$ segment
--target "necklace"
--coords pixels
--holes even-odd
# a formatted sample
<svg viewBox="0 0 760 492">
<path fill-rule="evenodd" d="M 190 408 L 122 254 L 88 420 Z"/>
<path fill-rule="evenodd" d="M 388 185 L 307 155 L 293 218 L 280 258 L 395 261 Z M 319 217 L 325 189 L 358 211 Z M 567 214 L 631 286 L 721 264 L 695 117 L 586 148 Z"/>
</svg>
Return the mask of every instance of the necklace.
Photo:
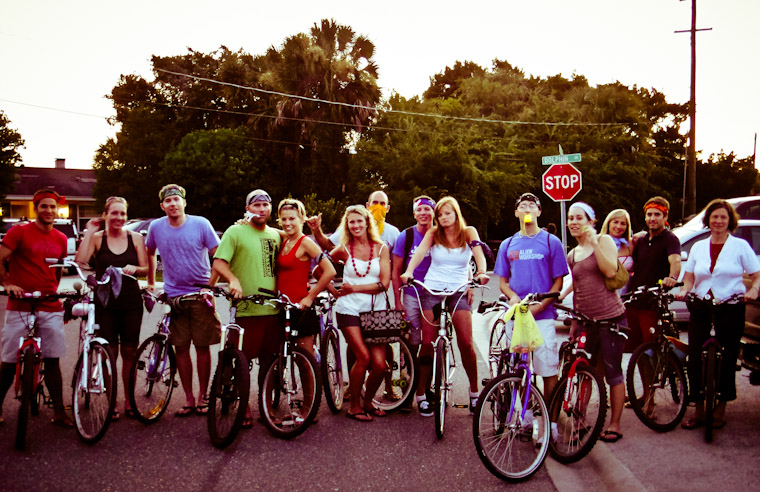
<svg viewBox="0 0 760 492">
<path fill-rule="evenodd" d="M 358 277 L 362 278 L 368 275 L 370 271 L 371 266 L 371 262 L 373 258 L 373 249 L 374 249 L 373 245 L 370 245 L 370 253 L 366 272 L 363 274 L 359 273 L 355 264 L 354 255 L 353 242 L 349 242 L 349 249 L 351 258 L 351 262 L 354 270 Z"/>
<path fill-rule="evenodd" d="M 302 233 L 301 235 L 295 238 L 291 239 L 290 238 L 286 239 L 284 246 L 283 244 L 282 253 L 283 255 L 287 255 L 291 250 L 293 246 L 303 235 Z"/>
</svg>

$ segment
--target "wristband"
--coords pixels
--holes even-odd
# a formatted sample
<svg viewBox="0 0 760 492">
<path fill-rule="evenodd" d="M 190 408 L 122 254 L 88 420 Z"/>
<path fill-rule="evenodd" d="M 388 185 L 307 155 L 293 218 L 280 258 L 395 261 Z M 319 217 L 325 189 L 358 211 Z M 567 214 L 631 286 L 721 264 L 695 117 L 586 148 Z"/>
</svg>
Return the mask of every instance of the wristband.
<svg viewBox="0 0 760 492">
<path fill-rule="evenodd" d="M 485 274 L 487 272 L 481 271 L 476 271 L 475 274 L 476 276 L 479 275 Z"/>
</svg>

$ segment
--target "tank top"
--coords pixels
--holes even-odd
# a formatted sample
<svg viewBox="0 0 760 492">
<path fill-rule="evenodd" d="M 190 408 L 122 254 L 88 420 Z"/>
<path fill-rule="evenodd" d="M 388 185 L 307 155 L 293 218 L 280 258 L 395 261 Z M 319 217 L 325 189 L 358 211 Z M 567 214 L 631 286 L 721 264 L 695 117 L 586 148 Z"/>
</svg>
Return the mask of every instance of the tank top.
<svg viewBox="0 0 760 492">
<path fill-rule="evenodd" d="M 377 255 L 372 258 L 370 262 L 354 258 L 353 261 L 349 250 L 344 246 L 348 256 L 343 273 L 343 280 L 353 285 L 360 285 L 375 284 L 380 281 L 380 253 L 386 246 L 384 243 L 378 250 Z M 353 293 L 348 295 L 339 297 L 336 303 L 336 313 L 358 316 L 362 312 L 367 312 L 372 309 L 374 296 L 374 309 L 379 310 L 388 309 L 386 302 L 386 296 L 381 293 L 377 295 L 362 293 Z M 358 271 L 363 275 L 366 271 L 369 262 L 369 272 L 366 276 L 360 277 Z M 354 267 L 355 262 L 356 270 Z"/>
<path fill-rule="evenodd" d="M 574 308 L 590 318 L 600 320 L 617 318 L 624 313 L 624 307 L 616 291 L 610 291 L 606 288 L 603 274 L 599 269 L 597 260 L 594 253 L 579 262 L 575 262 L 575 249 L 568 256 L 568 263 L 572 272 Z"/>
<path fill-rule="evenodd" d="M 469 277 L 469 264 L 472 256 L 472 252 L 468 245 L 463 248 L 448 248 L 439 244 L 435 244 L 430 250 L 431 263 L 425 278 L 424 282 L 427 287 L 436 290 L 452 289 L 457 287 L 468 281 Z"/>
<path fill-rule="evenodd" d="M 310 271 L 310 261 L 302 261 L 297 258 L 296 254 L 302 241 L 307 236 L 303 235 L 296 242 L 287 254 L 283 254 L 283 249 L 281 249 L 276 261 L 277 269 L 277 287 L 280 292 L 286 295 L 293 302 L 298 302 L 308 294 L 308 279 Z"/>
<path fill-rule="evenodd" d="M 139 262 L 137 252 L 132 239 L 132 235 L 128 230 L 127 235 L 127 248 L 122 254 L 115 254 L 109 249 L 107 239 L 107 234 L 104 232 L 100 248 L 94 258 L 96 276 L 99 280 L 105 272 L 108 266 L 124 267 L 129 264 L 138 266 Z M 140 290 L 137 280 L 124 276 L 122 279 L 122 288 L 119 297 L 110 301 L 108 309 L 142 309 Z M 95 302 L 100 304 L 96 295 Z"/>
</svg>

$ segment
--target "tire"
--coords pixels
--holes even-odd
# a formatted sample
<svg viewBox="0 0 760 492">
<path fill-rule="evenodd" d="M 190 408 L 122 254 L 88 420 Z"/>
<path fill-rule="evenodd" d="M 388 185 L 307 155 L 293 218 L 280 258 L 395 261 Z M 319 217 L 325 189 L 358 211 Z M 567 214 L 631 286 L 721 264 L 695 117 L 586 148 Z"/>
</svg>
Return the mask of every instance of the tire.
<svg viewBox="0 0 760 492">
<path fill-rule="evenodd" d="M 30 411 L 31 415 L 35 417 L 39 415 L 39 410 L 45 401 L 44 394 L 43 382 L 42 369 L 41 371 L 42 366 L 38 366 L 36 381 L 36 388 L 33 383 L 33 395 L 30 401 Z"/>
<path fill-rule="evenodd" d="M 650 342 L 637 348 L 631 357 L 628 367 L 626 381 L 630 404 L 639 419 L 648 427 L 659 432 L 666 432 L 674 429 L 683 418 L 687 408 L 687 385 L 685 371 L 680 361 L 668 345 L 665 352 L 659 342 Z"/>
<path fill-rule="evenodd" d="M 320 341 L 320 360 L 321 378 L 324 389 L 325 400 L 331 412 L 337 413 L 341 412 L 344 392 L 343 381 L 343 364 L 341 356 L 338 334 L 335 329 L 331 328 L 324 332 Z"/>
<path fill-rule="evenodd" d="M 444 435 L 445 417 L 448 404 L 448 398 L 449 392 L 448 388 L 447 373 L 450 366 L 450 351 L 446 346 L 445 342 L 441 338 L 438 342 L 435 349 L 435 361 L 436 368 L 434 378 L 435 412 L 435 430 L 437 438 L 442 439 Z"/>
<path fill-rule="evenodd" d="M 387 412 L 394 411 L 406 405 L 411 407 L 418 381 L 418 370 L 417 359 L 411 346 L 406 339 L 401 338 L 394 342 L 387 344 L 386 349 L 386 373 L 382 382 L 373 398 L 373 404 L 378 408 Z"/>
<path fill-rule="evenodd" d="M 33 391 L 34 381 L 38 366 L 36 360 L 36 354 L 33 346 L 27 346 L 22 355 L 21 382 L 20 409 L 19 410 L 15 446 L 16 450 L 25 450 L 26 436 L 30 411 L 31 402 L 34 396 Z"/>
<path fill-rule="evenodd" d="M 572 378 L 566 376 L 561 379 L 552 396 L 549 411 L 550 421 L 557 424 L 557 435 L 552 437 L 549 449 L 550 454 L 560 463 L 572 463 L 581 459 L 590 452 L 600 435 L 605 422 L 607 407 L 607 392 L 601 377 L 585 362 L 579 362 Z"/>
<path fill-rule="evenodd" d="M 718 376 L 717 371 L 717 354 L 715 344 L 709 344 L 704 355 L 703 368 L 704 372 L 703 383 L 705 390 L 705 441 L 709 443 L 713 437 L 713 432 L 714 413 L 717 402 L 716 385 Z"/>
<path fill-rule="evenodd" d="M 146 425 L 157 421 L 167 409 L 173 390 L 176 385 L 176 361 L 174 352 L 166 337 L 156 334 L 143 341 L 139 347 L 130 371 L 128 386 L 128 399 L 137 419 Z"/>
<path fill-rule="evenodd" d="M 92 341 L 90 345 L 88 356 L 88 368 L 83 365 L 83 353 L 79 358 L 76 366 L 72 400 L 72 405 L 76 430 L 81 440 L 88 444 L 93 444 L 101 439 L 107 431 L 116 404 L 117 390 L 117 377 L 115 373 L 116 366 L 110 350 L 98 342 Z"/>
<path fill-rule="evenodd" d="M 221 352 L 210 390 L 209 399 L 209 410 L 207 418 L 207 427 L 212 444 L 218 448 L 224 448 L 230 445 L 236 438 L 240 430 L 248 406 L 250 386 L 250 376 L 248 362 L 245 356 L 240 350 L 228 347 Z"/>
<path fill-rule="evenodd" d="M 316 417 L 321 401 L 321 387 L 318 368 L 312 355 L 300 347 L 291 346 L 291 361 L 280 355 L 272 361 L 266 369 L 258 399 L 260 415 L 271 433 L 280 438 L 289 439 L 299 435 L 306 430 Z"/>
<path fill-rule="evenodd" d="M 490 382 L 481 392 L 475 411 L 473 422 L 473 436 L 476 449 L 481 460 L 488 470 L 496 476 L 509 482 L 519 482 L 527 479 L 536 473 L 543 463 L 549 448 L 550 434 L 550 425 L 549 414 L 543 398 L 534 385 L 529 383 L 530 393 L 525 414 L 522 414 L 526 390 L 519 375 L 511 374 L 503 374 Z"/>
<path fill-rule="evenodd" d="M 489 345 L 489 360 L 488 360 L 491 379 L 495 379 L 501 372 L 504 368 L 504 364 L 502 358 L 502 354 L 508 353 L 509 345 L 509 341 L 506 330 L 506 324 L 500 316 L 494 323 L 491 329 Z"/>
</svg>

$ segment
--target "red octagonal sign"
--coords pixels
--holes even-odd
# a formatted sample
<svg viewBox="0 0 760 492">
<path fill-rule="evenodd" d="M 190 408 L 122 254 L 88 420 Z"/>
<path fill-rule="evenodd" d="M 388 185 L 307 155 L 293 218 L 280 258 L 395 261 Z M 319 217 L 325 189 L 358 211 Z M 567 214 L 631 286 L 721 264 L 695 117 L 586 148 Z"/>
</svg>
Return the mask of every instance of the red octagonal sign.
<svg viewBox="0 0 760 492">
<path fill-rule="evenodd" d="M 543 174 L 542 179 L 543 192 L 555 201 L 567 201 L 572 199 L 579 193 L 582 188 L 581 172 L 571 164 L 554 164 Z"/>
</svg>

